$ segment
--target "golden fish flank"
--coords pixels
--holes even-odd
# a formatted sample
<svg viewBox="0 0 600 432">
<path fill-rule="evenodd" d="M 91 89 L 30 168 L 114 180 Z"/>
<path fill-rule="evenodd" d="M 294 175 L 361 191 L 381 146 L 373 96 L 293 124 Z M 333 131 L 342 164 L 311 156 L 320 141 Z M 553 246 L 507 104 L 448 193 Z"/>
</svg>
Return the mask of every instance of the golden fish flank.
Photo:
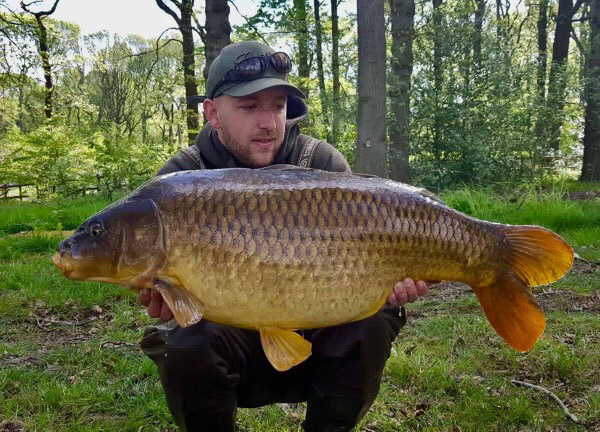
<svg viewBox="0 0 600 432">
<path fill-rule="evenodd" d="M 530 349 L 546 327 L 543 313 L 528 290 L 528 286 L 551 282 L 565 275 L 572 263 L 573 251 L 559 236 L 541 227 L 493 224 L 468 217 L 445 206 L 427 191 L 377 178 L 288 167 L 274 167 L 259 170 L 237 169 L 181 172 L 153 179 L 131 194 L 83 223 L 76 233 L 60 245 L 53 261 L 68 278 L 100 280 L 124 284 L 134 289 L 151 288 L 160 291 L 181 326 L 189 326 L 204 317 L 213 321 L 260 331 L 266 355 L 277 370 L 285 370 L 310 356 L 310 344 L 292 330 L 333 325 L 366 318 L 376 312 L 384 303 L 395 282 L 405 277 L 424 280 L 453 280 L 467 283 L 473 288 L 490 323 L 502 338 L 519 351 Z M 101 226 L 101 236 L 91 236 L 90 226 Z"/>
</svg>

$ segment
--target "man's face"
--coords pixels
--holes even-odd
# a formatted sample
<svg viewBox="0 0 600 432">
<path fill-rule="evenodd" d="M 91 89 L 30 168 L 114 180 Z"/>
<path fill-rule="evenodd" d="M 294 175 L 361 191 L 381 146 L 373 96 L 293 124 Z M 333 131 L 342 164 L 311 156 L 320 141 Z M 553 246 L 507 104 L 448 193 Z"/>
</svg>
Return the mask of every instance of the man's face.
<svg viewBox="0 0 600 432">
<path fill-rule="evenodd" d="M 248 167 L 257 168 L 270 165 L 283 142 L 285 130 L 287 93 L 283 89 L 275 87 L 267 89 L 251 95 L 242 97 L 234 97 L 227 95 L 221 95 L 212 100 L 208 99 L 204 101 L 204 111 L 209 121 L 218 134 L 220 140 L 231 153 L 243 164 Z"/>
</svg>

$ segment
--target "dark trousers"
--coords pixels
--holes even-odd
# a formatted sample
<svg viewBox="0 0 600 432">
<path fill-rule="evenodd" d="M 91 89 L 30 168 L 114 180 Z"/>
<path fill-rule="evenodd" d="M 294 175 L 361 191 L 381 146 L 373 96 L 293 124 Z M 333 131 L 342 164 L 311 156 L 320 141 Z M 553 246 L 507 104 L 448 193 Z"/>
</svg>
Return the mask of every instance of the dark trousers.
<svg viewBox="0 0 600 432">
<path fill-rule="evenodd" d="M 303 331 L 302 335 L 312 343 L 312 355 L 304 362 L 285 372 L 277 372 L 269 363 L 263 351 L 258 332 L 221 325 L 204 320 L 187 328 L 182 328 L 171 322 L 148 327 L 141 343 L 143 350 L 157 365 L 169 408 L 178 426 L 185 431 L 234 431 L 236 407 L 256 407 L 279 402 L 296 402 L 307 401 L 307 414 L 303 425 L 306 431 L 350 431 L 366 413 L 378 393 L 384 365 L 389 357 L 393 341 L 407 320 L 403 309 L 385 307 L 376 314 L 364 320 L 337 326 Z"/>
</svg>

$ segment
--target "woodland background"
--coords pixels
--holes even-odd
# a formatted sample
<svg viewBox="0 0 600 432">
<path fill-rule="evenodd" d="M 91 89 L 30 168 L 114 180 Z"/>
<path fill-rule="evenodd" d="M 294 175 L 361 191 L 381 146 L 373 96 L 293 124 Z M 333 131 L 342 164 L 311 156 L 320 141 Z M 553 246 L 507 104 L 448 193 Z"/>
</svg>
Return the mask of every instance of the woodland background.
<svg viewBox="0 0 600 432">
<path fill-rule="evenodd" d="M 509 1 L 505 0 L 357 1 L 355 13 L 337 14 L 342 1 L 257 0 L 255 13 L 239 26 L 230 26 L 229 15 L 236 2 L 224 0 L 148 0 L 148 6 L 159 8 L 172 17 L 173 26 L 156 39 L 102 32 L 82 36 L 76 23 L 53 20 L 52 16 L 61 0 L 28 1 L 17 8 L 0 0 L 0 184 L 28 184 L 36 197 L 82 194 L 89 190 L 111 191 L 134 186 L 151 176 L 168 157 L 192 142 L 204 120 L 188 97 L 203 93 L 207 68 L 224 45 L 247 38 L 287 46 L 295 64 L 291 80 L 307 94 L 310 116 L 302 131 L 327 140 L 341 150 L 357 170 L 425 186 L 436 191 L 463 185 L 499 185 L 511 187 L 522 182 L 541 182 L 559 175 L 589 181 L 600 180 L 600 0 L 565 0 Z"/>
</svg>

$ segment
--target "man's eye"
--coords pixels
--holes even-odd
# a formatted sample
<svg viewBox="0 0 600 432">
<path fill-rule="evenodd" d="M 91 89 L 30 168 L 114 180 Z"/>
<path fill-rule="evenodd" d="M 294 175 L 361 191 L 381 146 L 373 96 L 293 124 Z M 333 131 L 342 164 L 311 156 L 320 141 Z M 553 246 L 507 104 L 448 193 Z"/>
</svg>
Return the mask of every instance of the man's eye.
<svg viewBox="0 0 600 432">
<path fill-rule="evenodd" d="M 245 105 L 241 107 L 243 108 L 241 109 L 248 110 L 252 110 L 256 108 L 256 105 Z"/>
</svg>

